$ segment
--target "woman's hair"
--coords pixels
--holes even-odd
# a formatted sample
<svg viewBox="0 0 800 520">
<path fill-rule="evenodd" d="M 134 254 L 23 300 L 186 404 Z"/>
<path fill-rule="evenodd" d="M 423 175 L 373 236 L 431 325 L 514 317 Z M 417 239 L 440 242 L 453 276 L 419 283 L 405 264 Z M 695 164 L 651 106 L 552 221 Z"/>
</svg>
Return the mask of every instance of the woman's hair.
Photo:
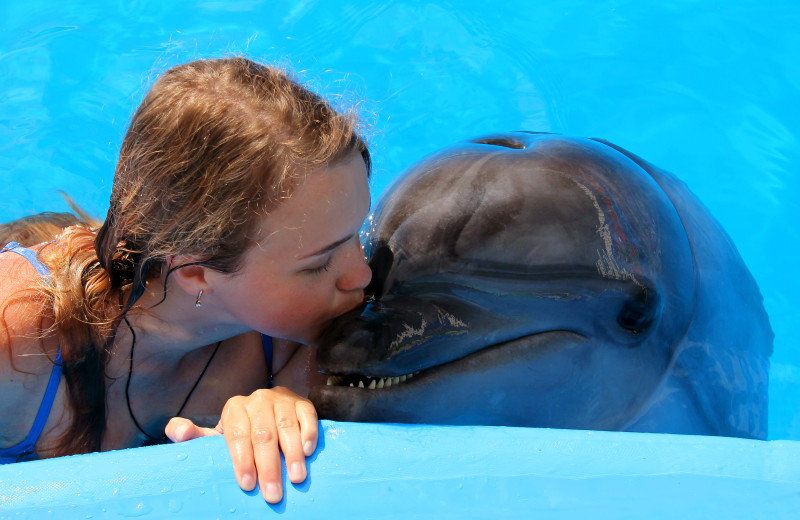
<svg viewBox="0 0 800 520">
<path fill-rule="evenodd" d="M 24 247 L 30 247 L 40 243 L 55 240 L 67 227 L 79 225 L 98 228 L 102 223 L 93 218 L 67 195 L 61 191 L 61 194 L 74 213 L 64 212 L 44 212 L 23 217 L 16 220 L 0 224 L 0 246 L 13 241 Z"/>
<path fill-rule="evenodd" d="M 18 243 L 24 247 L 29 247 L 47 241 L 53 240 L 67 227 L 81 224 L 80 220 L 72 213 L 41 212 L 37 214 L 26 216 L 16 220 L 0 224 L 0 246 L 13 241 Z"/>
<path fill-rule="evenodd" d="M 105 419 L 105 377 L 104 370 L 119 321 L 144 291 L 149 269 L 164 267 L 167 256 L 189 255 L 201 264 L 226 274 L 238 271 L 243 255 L 255 240 L 258 221 L 290 196 L 309 171 L 331 166 L 354 152 L 360 153 L 370 171 L 370 157 L 365 143 L 356 132 L 356 115 L 338 113 L 326 100 L 299 84 L 285 72 L 240 57 L 189 62 L 170 69 L 157 80 L 133 116 L 120 151 L 107 218 L 98 231 L 71 227 L 60 240 L 62 247 L 48 248 L 41 256 L 54 270 L 54 285 L 48 290 L 53 300 L 56 332 L 61 345 L 64 373 L 72 409 L 72 427 L 59 442 L 55 455 L 99 450 Z M 123 304 L 113 296 L 121 291 L 127 295 Z"/>
</svg>

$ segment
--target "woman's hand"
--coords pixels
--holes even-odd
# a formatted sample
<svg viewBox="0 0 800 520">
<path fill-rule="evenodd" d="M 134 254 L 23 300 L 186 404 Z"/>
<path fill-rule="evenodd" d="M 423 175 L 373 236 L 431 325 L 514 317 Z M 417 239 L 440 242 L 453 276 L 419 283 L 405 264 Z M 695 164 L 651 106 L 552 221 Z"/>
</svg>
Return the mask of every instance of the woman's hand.
<svg viewBox="0 0 800 520">
<path fill-rule="evenodd" d="M 257 481 L 262 494 L 267 502 L 276 503 L 282 499 L 282 486 L 280 452 L 284 453 L 289 481 L 300 484 L 307 477 L 305 459 L 315 451 L 318 435 L 318 425 L 316 412 L 311 402 L 282 387 L 258 390 L 247 396 L 235 396 L 228 400 L 222 412 L 220 421 L 215 428 L 203 428 L 184 418 L 173 418 L 166 427 L 166 434 L 174 442 L 181 442 L 200 437 L 223 434 L 226 440 L 239 486 L 246 491 L 254 490 Z"/>
</svg>

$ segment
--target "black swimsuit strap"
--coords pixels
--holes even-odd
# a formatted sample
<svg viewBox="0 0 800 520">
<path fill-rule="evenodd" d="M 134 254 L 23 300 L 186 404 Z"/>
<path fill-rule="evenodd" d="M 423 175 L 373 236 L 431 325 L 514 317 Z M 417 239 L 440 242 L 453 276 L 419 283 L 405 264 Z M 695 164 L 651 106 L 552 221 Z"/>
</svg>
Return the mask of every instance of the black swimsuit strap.
<svg viewBox="0 0 800 520">
<path fill-rule="evenodd" d="M 126 383 L 125 390 L 126 403 L 130 417 L 140 432 L 146 436 L 148 440 L 142 446 L 157 444 L 162 444 L 168 441 L 165 433 L 157 437 L 151 435 L 145 431 L 136 418 L 133 412 L 129 395 L 129 390 L 132 377 L 134 360 L 134 351 L 136 340 L 135 332 L 126 317 L 122 317 L 128 327 L 132 335 L 132 342 L 130 356 L 129 372 Z M 180 416 L 210 365 L 218 351 L 222 341 L 218 341 L 213 351 L 200 374 L 187 395 L 175 416 Z"/>
</svg>

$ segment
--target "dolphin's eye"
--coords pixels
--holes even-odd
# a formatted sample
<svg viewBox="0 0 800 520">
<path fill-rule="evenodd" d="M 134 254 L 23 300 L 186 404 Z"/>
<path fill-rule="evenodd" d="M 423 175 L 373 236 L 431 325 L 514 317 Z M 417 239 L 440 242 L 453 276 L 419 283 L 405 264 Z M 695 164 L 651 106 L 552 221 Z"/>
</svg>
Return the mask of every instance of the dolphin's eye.
<svg viewBox="0 0 800 520">
<path fill-rule="evenodd" d="M 617 316 L 617 322 L 619 326 L 628 331 L 635 334 L 644 332 L 650 328 L 655 320 L 659 305 L 659 298 L 652 290 L 648 292 L 644 290 L 641 299 L 630 300 L 625 303 Z"/>
<path fill-rule="evenodd" d="M 642 332 L 643 329 L 647 328 L 647 324 L 648 320 L 646 314 L 643 313 L 635 309 L 626 306 L 620 314 L 619 314 L 617 319 L 618 323 L 621 327 L 634 333 Z"/>
</svg>

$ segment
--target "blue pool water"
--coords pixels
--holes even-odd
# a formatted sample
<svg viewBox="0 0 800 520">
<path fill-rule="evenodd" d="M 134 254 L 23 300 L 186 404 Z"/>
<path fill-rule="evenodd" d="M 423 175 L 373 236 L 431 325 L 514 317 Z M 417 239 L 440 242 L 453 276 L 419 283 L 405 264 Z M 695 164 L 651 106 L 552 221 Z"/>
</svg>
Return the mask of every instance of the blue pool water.
<svg viewBox="0 0 800 520">
<path fill-rule="evenodd" d="M 33 0 L 25 3 L 3 2 L 0 13 L 0 222 L 42 210 L 67 210 L 56 190 L 63 190 L 98 217 L 105 214 L 117 151 L 132 111 L 156 75 L 172 65 L 195 58 L 244 53 L 259 60 L 281 63 L 341 104 L 357 104 L 367 123 L 375 161 L 374 198 L 398 172 L 425 154 L 457 140 L 489 132 L 522 129 L 604 137 L 673 172 L 686 181 L 727 229 L 760 285 L 776 336 L 770 383 L 770 439 L 800 439 L 800 346 L 792 325 L 800 307 L 794 299 L 800 292 L 797 257 L 800 252 L 800 144 L 800 104 L 796 103 L 800 82 L 800 5 L 794 0 L 775 0 L 766 8 L 756 1 L 670 1 L 655 6 L 635 1 L 496 2 L 490 9 L 477 1 L 441 2 L 294 1 L 90 2 Z"/>
</svg>

